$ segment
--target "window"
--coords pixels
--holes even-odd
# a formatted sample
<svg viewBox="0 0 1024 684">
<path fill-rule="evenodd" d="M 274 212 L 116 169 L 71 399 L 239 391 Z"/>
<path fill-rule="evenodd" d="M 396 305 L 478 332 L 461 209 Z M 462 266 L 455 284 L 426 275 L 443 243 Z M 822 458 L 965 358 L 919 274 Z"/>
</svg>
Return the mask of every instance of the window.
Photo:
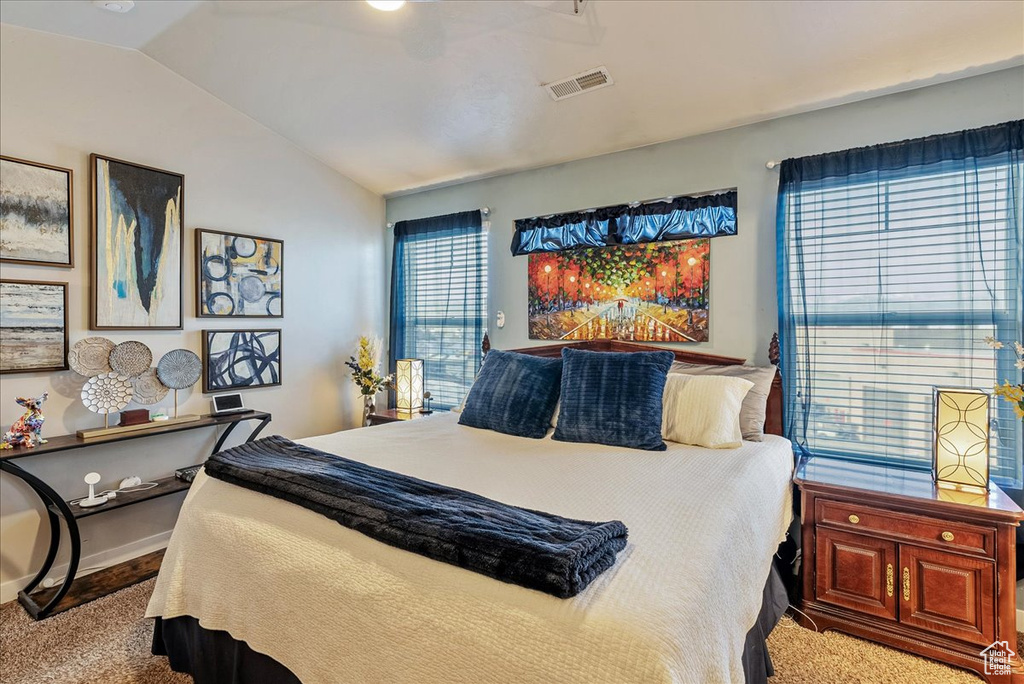
<svg viewBox="0 0 1024 684">
<path fill-rule="evenodd" d="M 394 369 L 396 359 L 419 358 L 424 360 L 424 388 L 431 393 L 434 408 L 447 409 L 458 405 L 466 395 L 478 370 L 487 315 L 487 233 L 483 226 L 480 211 L 474 211 L 413 221 L 396 223 L 392 275 L 389 369 Z"/>
<path fill-rule="evenodd" d="M 1022 121 L 1000 126 L 784 162 L 780 184 L 778 224 L 779 285 L 787 432 L 794 442 L 810 453 L 926 469 L 931 467 L 933 386 L 990 388 L 1004 380 L 1022 381 L 1011 353 L 992 351 L 983 340 L 987 335 L 1006 342 L 1022 339 Z M 993 396 L 993 480 L 1019 487 L 1021 480 L 1022 425 L 1009 403 Z"/>
</svg>

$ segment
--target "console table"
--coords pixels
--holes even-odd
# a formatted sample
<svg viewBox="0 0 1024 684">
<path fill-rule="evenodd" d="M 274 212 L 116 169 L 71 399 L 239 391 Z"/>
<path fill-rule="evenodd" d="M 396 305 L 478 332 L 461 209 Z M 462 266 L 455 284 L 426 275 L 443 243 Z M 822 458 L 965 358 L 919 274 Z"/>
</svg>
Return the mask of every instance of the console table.
<svg viewBox="0 0 1024 684">
<path fill-rule="evenodd" d="M 52 488 L 39 478 L 18 466 L 14 461 L 18 459 L 96 446 L 221 425 L 227 426 L 217 441 L 212 452 L 217 453 L 237 425 L 243 421 L 256 420 L 260 421 L 245 441 L 253 441 L 272 419 L 271 413 L 258 411 L 248 411 L 233 414 L 201 416 L 197 421 L 158 426 L 145 430 L 85 440 L 73 434 L 48 438 L 46 443 L 33 448 L 18 448 L 0 451 L 0 469 L 25 482 L 38 496 L 46 509 L 50 531 L 50 543 L 43 565 L 25 588 L 18 593 L 19 601 L 30 615 L 38 620 L 50 615 L 70 589 L 75 577 L 81 557 L 81 539 L 76 519 L 82 518 L 186 490 L 191 484 L 172 476 L 155 480 L 157 486 L 144 491 L 120 494 L 110 503 L 91 508 L 72 507 Z M 63 519 L 68 529 L 70 541 L 70 558 L 64 581 L 54 595 L 41 607 L 31 595 L 53 566 L 60 545 L 61 533 L 59 519 Z"/>
</svg>

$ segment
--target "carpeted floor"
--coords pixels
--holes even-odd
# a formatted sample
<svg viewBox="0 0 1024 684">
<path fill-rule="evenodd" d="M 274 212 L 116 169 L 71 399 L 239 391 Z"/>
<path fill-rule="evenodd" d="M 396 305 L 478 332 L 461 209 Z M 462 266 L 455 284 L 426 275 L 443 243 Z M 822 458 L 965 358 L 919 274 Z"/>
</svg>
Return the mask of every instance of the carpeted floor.
<svg viewBox="0 0 1024 684">
<path fill-rule="evenodd" d="M 0 680 L 5 684 L 188 684 L 192 679 L 169 671 L 165 659 L 151 656 L 149 652 L 152 630 L 151 622 L 142 617 L 155 580 L 150 580 L 41 622 L 33 622 L 15 601 L 0 607 Z M 818 634 L 802 628 L 786 617 L 769 637 L 769 647 L 777 672 L 770 684 L 920 684 L 924 682 L 950 684 L 976 684 L 980 679 L 966 672 L 837 633 Z M 1018 634 L 1018 646 L 1024 648 L 1024 635 Z"/>
</svg>

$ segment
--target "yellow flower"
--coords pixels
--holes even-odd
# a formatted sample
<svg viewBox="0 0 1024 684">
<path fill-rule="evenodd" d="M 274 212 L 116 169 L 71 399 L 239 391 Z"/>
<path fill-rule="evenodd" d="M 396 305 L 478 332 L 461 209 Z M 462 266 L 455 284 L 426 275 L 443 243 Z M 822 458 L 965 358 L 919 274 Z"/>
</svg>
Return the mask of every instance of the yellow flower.
<svg viewBox="0 0 1024 684">
<path fill-rule="evenodd" d="M 1002 397 L 1011 402 L 1019 402 L 1024 399 L 1024 386 L 1018 385 L 1012 385 L 1009 381 L 1005 381 L 1001 386 L 997 385 L 994 390 L 995 394 Z"/>
<path fill-rule="evenodd" d="M 363 371 L 373 370 L 374 364 L 374 353 L 373 346 L 369 338 L 365 336 L 361 336 L 359 340 L 358 361 L 358 365 Z"/>
</svg>

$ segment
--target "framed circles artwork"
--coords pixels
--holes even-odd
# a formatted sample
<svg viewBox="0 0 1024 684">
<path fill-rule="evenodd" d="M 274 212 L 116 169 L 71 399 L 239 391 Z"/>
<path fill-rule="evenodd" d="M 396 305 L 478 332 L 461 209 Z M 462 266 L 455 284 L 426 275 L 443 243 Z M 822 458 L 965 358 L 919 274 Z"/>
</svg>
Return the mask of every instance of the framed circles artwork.
<svg viewBox="0 0 1024 684">
<path fill-rule="evenodd" d="M 224 232 L 196 229 L 197 279 L 197 315 L 201 317 L 249 317 L 278 318 L 283 316 L 283 241 L 274 239 Z"/>
<path fill-rule="evenodd" d="M 1 280 L 0 285 L 0 373 L 14 373 L 68 370 L 68 283 L 12 280 Z"/>
<path fill-rule="evenodd" d="M 73 266 L 73 170 L 0 155 L 0 261 L 16 263 L 69 268 Z"/>
<path fill-rule="evenodd" d="M 267 329 L 263 330 L 203 330 L 203 391 L 207 393 L 227 390 L 274 386 L 281 384 L 281 329 Z"/>
<path fill-rule="evenodd" d="M 90 158 L 93 212 L 92 314 L 91 329 L 150 329 L 179 330 L 183 328 L 183 305 L 182 290 L 184 175 L 93 154 Z"/>
</svg>

